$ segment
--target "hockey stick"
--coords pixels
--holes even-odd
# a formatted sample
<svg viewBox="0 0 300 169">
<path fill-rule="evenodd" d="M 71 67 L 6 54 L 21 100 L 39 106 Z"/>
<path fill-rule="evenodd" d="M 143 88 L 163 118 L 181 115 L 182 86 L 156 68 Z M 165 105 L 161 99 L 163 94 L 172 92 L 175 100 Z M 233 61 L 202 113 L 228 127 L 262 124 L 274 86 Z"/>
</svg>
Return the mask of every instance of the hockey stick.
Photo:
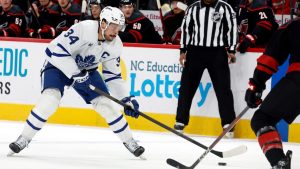
<svg viewBox="0 0 300 169">
<path fill-rule="evenodd" d="M 248 110 L 249 108 L 248 106 L 244 108 L 244 109 L 234 120 L 215 140 L 206 150 L 190 167 L 184 165 L 175 160 L 169 158 L 168 160 L 167 158 L 167 163 L 172 166 L 179 169 L 194 169 L 197 164 L 202 161 L 209 152 L 211 152 L 212 148 L 223 138 L 225 134 L 231 130 L 241 118 Z"/>
<path fill-rule="evenodd" d="M 87 1 L 86 0 L 82 0 L 81 9 L 80 21 L 83 21 L 86 11 L 87 7 Z"/>
<path fill-rule="evenodd" d="M 165 26 L 163 17 L 163 13 L 162 12 L 160 0 L 156 0 L 157 7 L 159 11 L 161 23 L 162 25 L 162 30 L 163 34 L 162 37 L 164 35 L 166 30 L 165 31 Z"/>
<path fill-rule="evenodd" d="M 29 1 L 31 0 L 27 0 L 27 2 L 29 6 L 31 9 L 33 16 L 37 23 L 39 29 L 42 28 L 41 24 L 38 19 L 38 16 L 31 2 Z"/>
<path fill-rule="evenodd" d="M 208 147 L 202 144 L 183 134 L 175 130 L 160 122 L 145 114 L 141 112 L 139 112 L 139 115 L 150 121 L 163 128 L 173 133 L 198 146 L 204 149 L 208 149 Z M 210 148 L 210 152 L 217 156 L 221 158 L 225 158 L 235 156 L 243 153 L 246 152 L 247 148 L 246 146 L 240 146 L 233 149 L 223 152 L 217 151 Z M 128 107 L 130 106 L 117 99 L 113 97 L 107 93 L 97 88 L 92 85 L 89 85 L 90 89 L 101 95 L 106 97 L 111 100 L 124 107 Z"/>
</svg>

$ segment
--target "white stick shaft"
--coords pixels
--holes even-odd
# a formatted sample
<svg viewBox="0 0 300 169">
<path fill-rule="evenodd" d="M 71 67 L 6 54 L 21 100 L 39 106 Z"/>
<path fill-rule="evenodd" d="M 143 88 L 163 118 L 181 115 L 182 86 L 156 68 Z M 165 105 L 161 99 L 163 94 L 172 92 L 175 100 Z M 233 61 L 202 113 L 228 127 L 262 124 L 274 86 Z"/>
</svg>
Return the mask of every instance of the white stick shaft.
<svg viewBox="0 0 300 169">
<path fill-rule="evenodd" d="M 158 9 L 161 9 L 161 5 L 160 0 L 156 0 L 157 5 Z"/>
<path fill-rule="evenodd" d="M 86 0 L 82 0 L 81 11 L 81 13 L 85 13 L 87 8 L 87 4 Z"/>
</svg>

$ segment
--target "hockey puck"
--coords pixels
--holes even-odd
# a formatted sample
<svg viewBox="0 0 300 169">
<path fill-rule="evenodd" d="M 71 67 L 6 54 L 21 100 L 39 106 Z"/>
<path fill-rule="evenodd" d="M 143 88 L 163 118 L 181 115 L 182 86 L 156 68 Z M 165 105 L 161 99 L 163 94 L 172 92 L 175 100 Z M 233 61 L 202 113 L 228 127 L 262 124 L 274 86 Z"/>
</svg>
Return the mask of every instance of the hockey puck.
<svg viewBox="0 0 300 169">
<path fill-rule="evenodd" d="M 228 164 L 224 162 L 218 162 L 218 165 L 221 166 L 226 166 Z"/>
</svg>

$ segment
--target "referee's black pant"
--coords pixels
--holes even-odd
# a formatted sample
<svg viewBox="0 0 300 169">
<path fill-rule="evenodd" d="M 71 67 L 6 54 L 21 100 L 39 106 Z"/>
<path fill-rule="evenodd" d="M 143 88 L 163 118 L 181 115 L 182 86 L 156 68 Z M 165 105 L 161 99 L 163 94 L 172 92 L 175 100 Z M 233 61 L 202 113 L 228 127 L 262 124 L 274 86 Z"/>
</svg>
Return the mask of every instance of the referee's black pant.
<svg viewBox="0 0 300 169">
<path fill-rule="evenodd" d="M 198 87 L 202 76 L 205 69 L 207 69 L 211 79 L 216 95 L 218 102 L 219 112 L 221 119 L 221 125 L 230 124 L 235 118 L 234 104 L 233 97 L 230 84 L 230 72 L 228 64 L 228 58 L 226 50 L 224 47 L 209 47 L 189 46 L 187 52 L 185 66 L 182 73 L 181 80 L 181 85 L 179 91 L 178 105 L 177 108 L 176 122 L 180 122 L 186 125 L 188 125 L 190 114 L 190 110 L 193 98 Z"/>
</svg>

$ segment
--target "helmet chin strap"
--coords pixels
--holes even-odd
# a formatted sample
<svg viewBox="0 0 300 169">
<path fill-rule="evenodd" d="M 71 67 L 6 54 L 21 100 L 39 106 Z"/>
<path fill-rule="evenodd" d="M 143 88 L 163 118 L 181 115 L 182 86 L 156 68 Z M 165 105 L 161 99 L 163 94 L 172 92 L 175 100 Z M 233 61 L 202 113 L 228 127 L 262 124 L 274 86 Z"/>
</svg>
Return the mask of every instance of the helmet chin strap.
<svg viewBox="0 0 300 169">
<path fill-rule="evenodd" d="M 106 22 L 107 23 L 108 23 L 107 25 L 106 23 L 106 25 L 105 29 L 102 29 L 101 27 L 101 33 L 104 40 L 106 40 L 105 37 L 105 32 L 108 27 L 109 24 L 109 23 L 107 22 Z"/>
</svg>

